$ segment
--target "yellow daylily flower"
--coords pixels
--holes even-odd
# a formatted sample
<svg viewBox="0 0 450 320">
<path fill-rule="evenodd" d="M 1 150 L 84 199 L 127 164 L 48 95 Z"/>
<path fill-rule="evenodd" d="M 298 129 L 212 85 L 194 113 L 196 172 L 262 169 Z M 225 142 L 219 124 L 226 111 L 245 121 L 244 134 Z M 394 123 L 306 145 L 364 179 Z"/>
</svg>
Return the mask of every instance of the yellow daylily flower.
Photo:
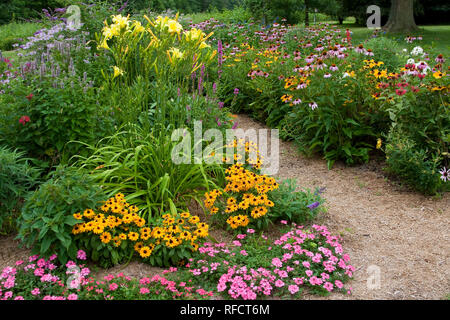
<svg viewBox="0 0 450 320">
<path fill-rule="evenodd" d="M 119 68 L 120 67 L 115 66 L 113 67 L 114 71 L 114 74 L 113 79 L 120 75 L 123 75 L 124 71 Z"/>
<path fill-rule="evenodd" d="M 119 14 L 120 15 L 112 16 L 112 20 L 115 24 L 121 28 L 128 28 L 129 20 L 129 14 L 127 17 L 123 17 L 123 16 Z"/>
<path fill-rule="evenodd" d="M 168 23 L 169 33 L 175 33 L 179 34 L 182 29 L 183 29 L 181 24 L 176 21 L 177 20 L 169 20 Z"/>
</svg>

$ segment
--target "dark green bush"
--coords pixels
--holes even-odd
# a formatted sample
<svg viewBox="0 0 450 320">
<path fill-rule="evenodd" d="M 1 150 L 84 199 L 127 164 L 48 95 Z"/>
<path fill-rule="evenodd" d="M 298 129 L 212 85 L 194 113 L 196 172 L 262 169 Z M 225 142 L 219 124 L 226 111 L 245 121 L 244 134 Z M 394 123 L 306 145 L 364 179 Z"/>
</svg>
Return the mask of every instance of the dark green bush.
<svg viewBox="0 0 450 320">
<path fill-rule="evenodd" d="M 279 188 L 270 192 L 271 198 L 275 204 L 270 211 L 270 218 L 272 221 L 285 220 L 301 224 L 314 219 L 317 215 L 325 209 L 321 206 L 324 202 L 320 195 L 321 190 L 317 188 L 314 193 L 307 189 L 304 191 L 296 191 L 297 183 L 295 179 L 286 179 L 279 184 Z"/>
<path fill-rule="evenodd" d="M 27 83 L 17 79 L 6 93 L 0 97 L 0 102 L 2 106 L 2 112 L 0 116 L 0 140 L 11 147 L 26 150 L 29 156 L 55 164 L 60 162 L 63 154 L 70 156 L 80 152 L 79 146 L 67 143 L 72 140 L 87 142 L 91 142 L 102 133 L 107 126 L 103 121 L 105 119 L 98 104 L 94 88 L 89 87 L 87 82 L 74 77 L 72 79 L 67 77 L 57 81 L 53 78 L 38 78 Z"/>
<path fill-rule="evenodd" d="M 385 170 L 405 181 L 408 185 L 416 190 L 425 194 L 433 195 L 447 187 L 448 190 L 448 182 L 441 181 L 439 171 L 441 168 L 440 163 L 442 159 L 437 153 L 430 154 L 429 150 L 418 147 L 412 140 L 403 133 L 396 131 L 391 131 L 388 137 L 387 144 L 385 149 L 386 155 L 386 162 L 387 166 Z"/>
<path fill-rule="evenodd" d="M 388 70 L 396 70 L 403 65 L 403 61 L 401 60 L 399 55 L 401 51 L 398 42 L 388 38 L 380 36 L 376 36 L 378 37 L 367 40 L 364 47 L 372 49 L 377 61 L 383 61 Z"/>
<path fill-rule="evenodd" d="M 30 190 L 38 184 L 40 172 L 29 163 L 29 159 L 24 158 L 24 152 L 20 152 L 16 150 L 11 150 L 5 147 L 0 147 L 0 234 L 6 234 L 15 231 L 15 220 L 20 210 L 22 200 Z"/>
<path fill-rule="evenodd" d="M 24 19 L 39 18 L 42 9 L 52 9 L 64 6 L 67 1 L 63 0 L 35 0 L 31 1 L 25 0 L 3 0 L 0 4 L 0 24 L 4 24 L 9 22 L 14 19 Z"/>
<path fill-rule="evenodd" d="M 101 201 L 105 201 L 106 197 L 101 189 L 88 174 L 81 172 L 74 168 L 69 167 L 59 166 L 51 175 L 49 180 L 42 184 L 39 189 L 32 193 L 27 197 L 23 207 L 21 215 L 18 221 L 19 232 L 18 237 L 26 247 L 32 247 L 32 254 L 39 254 L 45 256 L 49 256 L 50 254 L 57 253 L 60 260 L 63 264 L 67 259 L 75 259 L 78 248 L 71 235 L 72 227 L 79 222 L 73 216 L 74 213 L 83 211 L 87 208 L 95 208 Z"/>
<path fill-rule="evenodd" d="M 450 110 L 445 102 L 446 96 L 438 91 L 432 92 L 424 89 L 414 95 L 410 93 L 406 94 L 403 102 L 388 109 L 392 122 L 392 128 L 387 136 L 386 155 L 387 171 L 399 177 L 414 189 L 426 194 L 432 194 L 449 189 L 449 183 L 441 180 L 439 170 L 449 166 L 450 120 Z"/>
</svg>

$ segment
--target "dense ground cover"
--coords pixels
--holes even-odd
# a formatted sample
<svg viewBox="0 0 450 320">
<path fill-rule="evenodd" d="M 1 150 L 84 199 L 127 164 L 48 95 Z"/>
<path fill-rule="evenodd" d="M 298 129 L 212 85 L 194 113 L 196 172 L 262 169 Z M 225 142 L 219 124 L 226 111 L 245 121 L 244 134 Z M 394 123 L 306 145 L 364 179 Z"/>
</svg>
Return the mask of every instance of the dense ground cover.
<svg viewBox="0 0 450 320">
<path fill-rule="evenodd" d="M 142 11 L 126 17 L 121 7 L 80 4 L 83 23 L 80 30 L 64 22 L 65 8 L 57 9 L 41 29 L 14 45 L 13 59 L 3 57 L 0 66 L 0 168 L 0 232 L 18 232 L 17 239 L 32 250 L 28 262 L 18 261 L 1 272 L 0 293 L 4 299 L 200 299 L 218 297 L 250 299 L 274 297 L 300 298 L 304 292 L 312 294 L 351 293 L 345 285 L 355 270 L 338 237 L 312 221 L 325 212 L 323 189 L 297 191 L 297 182 L 269 177 L 261 172 L 265 162 L 255 142 L 236 139 L 202 154 L 207 158 L 231 149 L 235 164 L 219 156 L 217 162 L 195 161 L 197 145 L 211 148 L 211 142 L 205 138 L 179 150 L 171 132 L 184 127 L 180 139 L 196 132 L 196 123 L 201 122 L 201 134 L 212 128 L 221 132 L 238 127 L 234 113 L 247 113 L 281 131 L 282 138 L 294 141 L 303 154 L 324 156 L 330 170 L 336 162 L 355 165 L 386 155 L 385 170 L 423 193 L 438 194 L 448 190 L 449 159 L 448 62 L 439 48 L 423 42 L 424 36 L 409 36 L 394 40 L 376 31 L 362 42 L 363 32 L 351 32 L 326 23 L 307 28 L 278 23 L 264 27 L 253 21 L 236 22 L 239 11 L 201 21 L 177 14 L 164 16 Z M 164 277 L 136 279 L 112 275 L 94 280 L 85 260 L 106 268 L 134 260 L 167 269 Z M 221 229 L 228 235 L 226 242 L 218 242 L 212 234 Z M 276 225 L 276 236 L 268 237 L 265 232 Z M 194 203 L 203 210 L 189 212 Z M 175 163 L 174 155 L 188 162 Z M 239 149 L 244 149 L 246 156 L 240 157 Z"/>
</svg>

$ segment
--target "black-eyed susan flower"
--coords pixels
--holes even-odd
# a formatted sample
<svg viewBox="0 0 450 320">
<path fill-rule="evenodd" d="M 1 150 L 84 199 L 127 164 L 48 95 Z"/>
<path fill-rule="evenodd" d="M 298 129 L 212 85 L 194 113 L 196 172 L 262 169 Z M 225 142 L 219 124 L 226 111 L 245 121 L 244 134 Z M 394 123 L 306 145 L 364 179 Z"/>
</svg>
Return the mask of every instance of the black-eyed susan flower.
<svg viewBox="0 0 450 320">
<path fill-rule="evenodd" d="M 100 236 L 100 238 L 101 242 L 106 244 L 110 242 L 112 238 L 111 234 L 108 232 L 103 232 Z"/>
<path fill-rule="evenodd" d="M 144 246 L 140 249 L 139 253 L 142 258 L 146 258 L 150 256 L 152 252 L 152 251 L 148 246 Z"/>
</svg>

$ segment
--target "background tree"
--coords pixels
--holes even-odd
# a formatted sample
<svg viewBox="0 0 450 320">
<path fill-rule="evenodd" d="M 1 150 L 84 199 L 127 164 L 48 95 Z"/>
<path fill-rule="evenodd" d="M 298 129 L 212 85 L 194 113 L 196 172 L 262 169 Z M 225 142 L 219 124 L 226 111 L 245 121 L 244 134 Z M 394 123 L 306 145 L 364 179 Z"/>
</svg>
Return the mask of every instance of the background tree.
<svg viewBox="0 0 450 320">
<path fill-rule="evenodd" d="M 392 0 L 390 9 L 389 18 L 387 22 L 383 27 L 383 29 L 389 32 L 409 32 L 414 31 L 418 29 L 414 19 L 414 0 Z"/>
</svg>

